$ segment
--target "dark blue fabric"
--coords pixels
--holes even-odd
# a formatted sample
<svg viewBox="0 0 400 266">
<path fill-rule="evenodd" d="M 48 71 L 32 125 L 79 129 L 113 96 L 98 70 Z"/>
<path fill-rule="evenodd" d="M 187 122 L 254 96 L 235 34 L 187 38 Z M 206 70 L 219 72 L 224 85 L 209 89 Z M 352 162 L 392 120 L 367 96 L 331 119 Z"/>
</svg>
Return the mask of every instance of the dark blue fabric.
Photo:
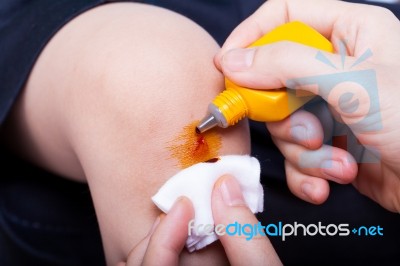
<svg viewBox="0 0 400 266">
<path fill-rule="evenodd" d="M 206 29 L 217 41 L 221 46 L 233 28 L 236 26 L 250 14 L 256 10 L 264 1 L 262 0 L 193 0 L 189 1 L 179 0 L 170 0 L 166 1 L 162 0 L 151 0 L 146 2 L 166 8 L 175 11 L 188 17 Z"/>
<path fill-rule="evenodd" d="M 97 0 L 77 1 L 60 0 L 62 1 L 40 0 L 35 0 L 31 1 L 27 0 L 2 0 L 0 3 L 0 41 L 0 49 L 1 53 L 0 60 L 0 124 L 3 122 L 8 112 L 27 79 L 33 65 L 40 52 L 52 36 L 71 18 L 93 6 L 105 2 Z"/>
<path fill-rule="evenodd" d="M 0 181 L 0 265 L 104 265 L 104 259 L 98 227 L 89 191 L 87 186 L 59 178 L 34 167 L 12 156 L 0 147 L 0 159 L 2 170 Z M 286 185 L 282 156 L 273 144 L 264 125 L 259 123 L 251 123 L 252 151 L 254 156 L 259 158 L 262 165 L 262 180 L 265 190 L 265 212 L 259 216 L 263 224 L 282 222 L 287 223 L 297 222 L 306 224 L 313 223 L 348 223 L 354 226 L 361 225 L 379 225 L 384 228 L 385 237 L 347 237 L 295 237 L 284 242 L 275 236 L 270 238 L 284 263 L 288 265 L 335 265 L 339 264 L 356 265 L 397 265 L 398 253 L 400 245 L 399 215 L 387 212 L 371 200 L 361 195 L 351 186 L 332 185 L 331 195 L 325 205 L 314 206 L 298 199 L 289 192 Z M 1 0 L 0 6 L 0 123 L 2 122 L 26 80 L 31 68 L 42 49 L 57 30 L 79 13 L 108 1 L 82 0 Z M 221 44 L 236 25 L 255 10 L 263 1 L 257 0 L 149 0 L 144 2 L 164 7 L 185 15 L 202 26 Z M 400 16 L 400 7 L 393 5 L 384 5 L 394 11 L 396 15 Z"/>
<path fill-rule="evenodd" d="M 0 149 L 0 159 L 2 170 L 0 185 L 0 266 L 15 265 L 105 265 L 100 234 L 89 190 L 87 185 L 69 181 L 46 172 L 20 160 Z"/>
</svg>

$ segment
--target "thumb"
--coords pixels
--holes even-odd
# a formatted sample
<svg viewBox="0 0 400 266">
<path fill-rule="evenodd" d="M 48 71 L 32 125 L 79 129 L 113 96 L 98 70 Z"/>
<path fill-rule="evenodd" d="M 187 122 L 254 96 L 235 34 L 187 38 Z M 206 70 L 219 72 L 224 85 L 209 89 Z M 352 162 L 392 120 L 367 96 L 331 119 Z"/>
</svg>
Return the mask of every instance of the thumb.
<svg viewBox="0 0 400 266">
<path fill-rule="evenodd" d="M 353 57 L 323 52 L 314 48 L 292 42 L 283 41 L 264 46 L 242 49 L 235 49 L 227 52 L 222 59 L 222 71 L 227 78 L 241 86 L 256 89 L 275 89 L 285 87 L 295 90 L 299 89 L 320 95 L 339 115 L 344 123 L 350 126 L 355 132 L 367 130 L 378 122 L 379 116 L 374 114 L 379 113 L 378 94 L 375 71 L 373 70 L 369 61 L 363 61 L 373 54 L 368 50 L 357 59 Z M 358 66 L 361 62 L 362 69 Z"/>
<path fill-rule="evenodd" d="M 261 236 L 259 231 L 255 237 L 254 227 L 258 225 L 258 221 L 254 215 L 247 206 L 243 197 L 239 183 L 231 176 L 223 176 L 216 183 L 213 191 L 212 200 L 212 207 L 215 225 L 224 224 L 227 231 L 229 224 L 235 224 L 237 228 L 234 230 L 239 230 L 237 225 L 241 225 L 241 234 L 230 235 L 226 234 L 220 236 L 220 240 L 224 248 L 231 265 L 282 265 L 274 249 L 266 236 Z"/>
<path fill-rule="evenodd" d="M 324 64 L 314 58 L 321 51 L 312 47 L 288 41 L 281 41 L 271 44 L 247 48 L 240 48 L 227 51 L 223 56 L 221 62 L 221 68 L 226 77 L 241 86 L 257 89 L 273 89 L 285 87 L 287 80 L 295 78 L 319 75 L 335 72 L 335 70 L 332 66 Z M 340 56 L 331 53 L 323 52 L 323 54 L 328 60 L 334 64 L 340 62 Z"/>
</svg>

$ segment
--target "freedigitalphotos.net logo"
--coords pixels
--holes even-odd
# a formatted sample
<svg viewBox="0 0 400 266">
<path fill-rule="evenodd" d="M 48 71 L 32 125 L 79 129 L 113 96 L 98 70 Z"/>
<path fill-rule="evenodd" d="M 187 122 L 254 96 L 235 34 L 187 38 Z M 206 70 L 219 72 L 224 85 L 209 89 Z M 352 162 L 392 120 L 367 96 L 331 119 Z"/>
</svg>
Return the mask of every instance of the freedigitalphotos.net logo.
<svg viewBox="0 0 400 266">
<path fill-rule="evenodd" d="M 215 225 L 211 224 L 201 224 L 195 225 L 195 221 L 191 220 L 188 225 L 188 235 L 211 235 L 215 234 L 219 236 L 229 235 L 230 236 L 243 236 L 248 241 L 258 237 L 263 237 L 267 236 L 272 237 L 281 237 L 282 241 L 285 241 L 288 237 L 299 236 L 315 236 L 317 235 L 325 237 L 334 236 L 341 236 L 343 237 L 352 235 L 357 236 L 367 236 L 376 237 L 383 236 L 383 229 L 380 225 L 374 226 L 364 226 L 350 227 L 350 225 L 346 223 L 337 224 L 329 224 L 325 225 L 320 222 L 316 224 L 310 224 L 306 225 L 301 223 L 294 222 L 293 224 L 287 223 L 285 224 L 281 222 L 275 223 L 271 223 L 265 226 L 259 222 L 256 224 L 243 224 L 236 222 L 231 223 L 226 225 L 222 224 Z"/>
<path fill-rule="evenodd" d="M 344 121 L 338 121 L 334 115 L 335 125 L 331 131 L 331 139 L 324 142 L 331 145 L 336 137 L 343 137 L 346 141 L 346 150 L 352 154 L 358 163 L 374 163 L 379 162 L 380 158 L 379 153 L 374 147 L 366 146 L 362 146 L 357 140 L 353 133 L 358 134 L 363 134 L 372 132 L 376 132 L 382 129 L 382 120 L 380 110 L 379 97 L 376 73 L 375 69 L 370 69 L 352 70 L 359 66 L 373 55 L 372 51 L 368 49 L 351 64 L 346 64 L 346 45 L 343 40 L 338 44 L 341 61 L 341 66 L 337 66 L 333 63 L 321 52 L 317 52 L 315 59 L 330 67 L 335 72 L 327 74 L 290 79 L 286 81 L 286 87 L 294 89 L 294 88 L 301 89 L 303 87 L 313 88 L 314 92 L 319 95 L 337 109 Z M 304 168 L 312 168 L 319 167 L 319 162 L 318 158 L 332 156 L 315 152 L 311 153 L 306 151 L 300 158 L 300 166 Z M 309 96 L 309 94 L 299 93 L 299 90 L 288 90 L 288 93 L 293 93 L 296 97 L 289 97 L 289 102 L 289 106 L 292 104 L 290 100 L 298 97 Z M 312 103 L 304 108 L 312 108 Z M 342 130 L 348 126 L 351 130 Z M 327 121 L 322 121 L 323 125 Z"/>
</svg>

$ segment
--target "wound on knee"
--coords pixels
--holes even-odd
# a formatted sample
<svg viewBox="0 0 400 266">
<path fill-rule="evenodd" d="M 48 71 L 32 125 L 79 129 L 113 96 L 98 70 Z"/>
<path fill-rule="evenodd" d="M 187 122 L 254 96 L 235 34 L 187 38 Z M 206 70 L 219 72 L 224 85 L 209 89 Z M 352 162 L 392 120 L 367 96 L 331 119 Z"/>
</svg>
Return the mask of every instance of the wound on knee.
<svg viewBox="0 0 400 266">
<path fill-rule="evenodd" d="M 180 169 L 186 168 L 192 165 L 197 163 L 209 161 L 214 158 L 218 157 L 222 144 L 220 135 L 214 130 L 209 131 L 200 134 L 196 133 L 196 127 L 199 121 L 195 121 L 184 127 L 180 133 L 176 138 L 169 142 L 167 148 L 171 153 L 171 157 L 178 160 Z"/>
</svg>

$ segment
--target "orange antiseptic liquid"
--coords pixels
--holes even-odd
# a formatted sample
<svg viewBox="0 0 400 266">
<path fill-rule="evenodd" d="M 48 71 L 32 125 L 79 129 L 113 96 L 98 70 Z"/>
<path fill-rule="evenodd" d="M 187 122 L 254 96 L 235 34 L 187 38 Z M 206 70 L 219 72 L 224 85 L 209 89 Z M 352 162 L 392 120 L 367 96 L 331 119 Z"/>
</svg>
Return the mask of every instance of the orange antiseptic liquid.
<svg viewBox="0 0 400 266">
<path fill-rule="evenodd" d="M 196 127 L 199 121 L 195 121 L 184 127 L 177 137 L 168 143 L 167 149 L 171 152 L 171 157 L 178 161 L 178 166 L 183 169 L 200 162 L 205 162 L 213 159 L 219 156 L 219 152 L 222 145 L 220 136 L 217 131 L 210 131 L 200 134 L 196 133 Z"/>
</svg>

